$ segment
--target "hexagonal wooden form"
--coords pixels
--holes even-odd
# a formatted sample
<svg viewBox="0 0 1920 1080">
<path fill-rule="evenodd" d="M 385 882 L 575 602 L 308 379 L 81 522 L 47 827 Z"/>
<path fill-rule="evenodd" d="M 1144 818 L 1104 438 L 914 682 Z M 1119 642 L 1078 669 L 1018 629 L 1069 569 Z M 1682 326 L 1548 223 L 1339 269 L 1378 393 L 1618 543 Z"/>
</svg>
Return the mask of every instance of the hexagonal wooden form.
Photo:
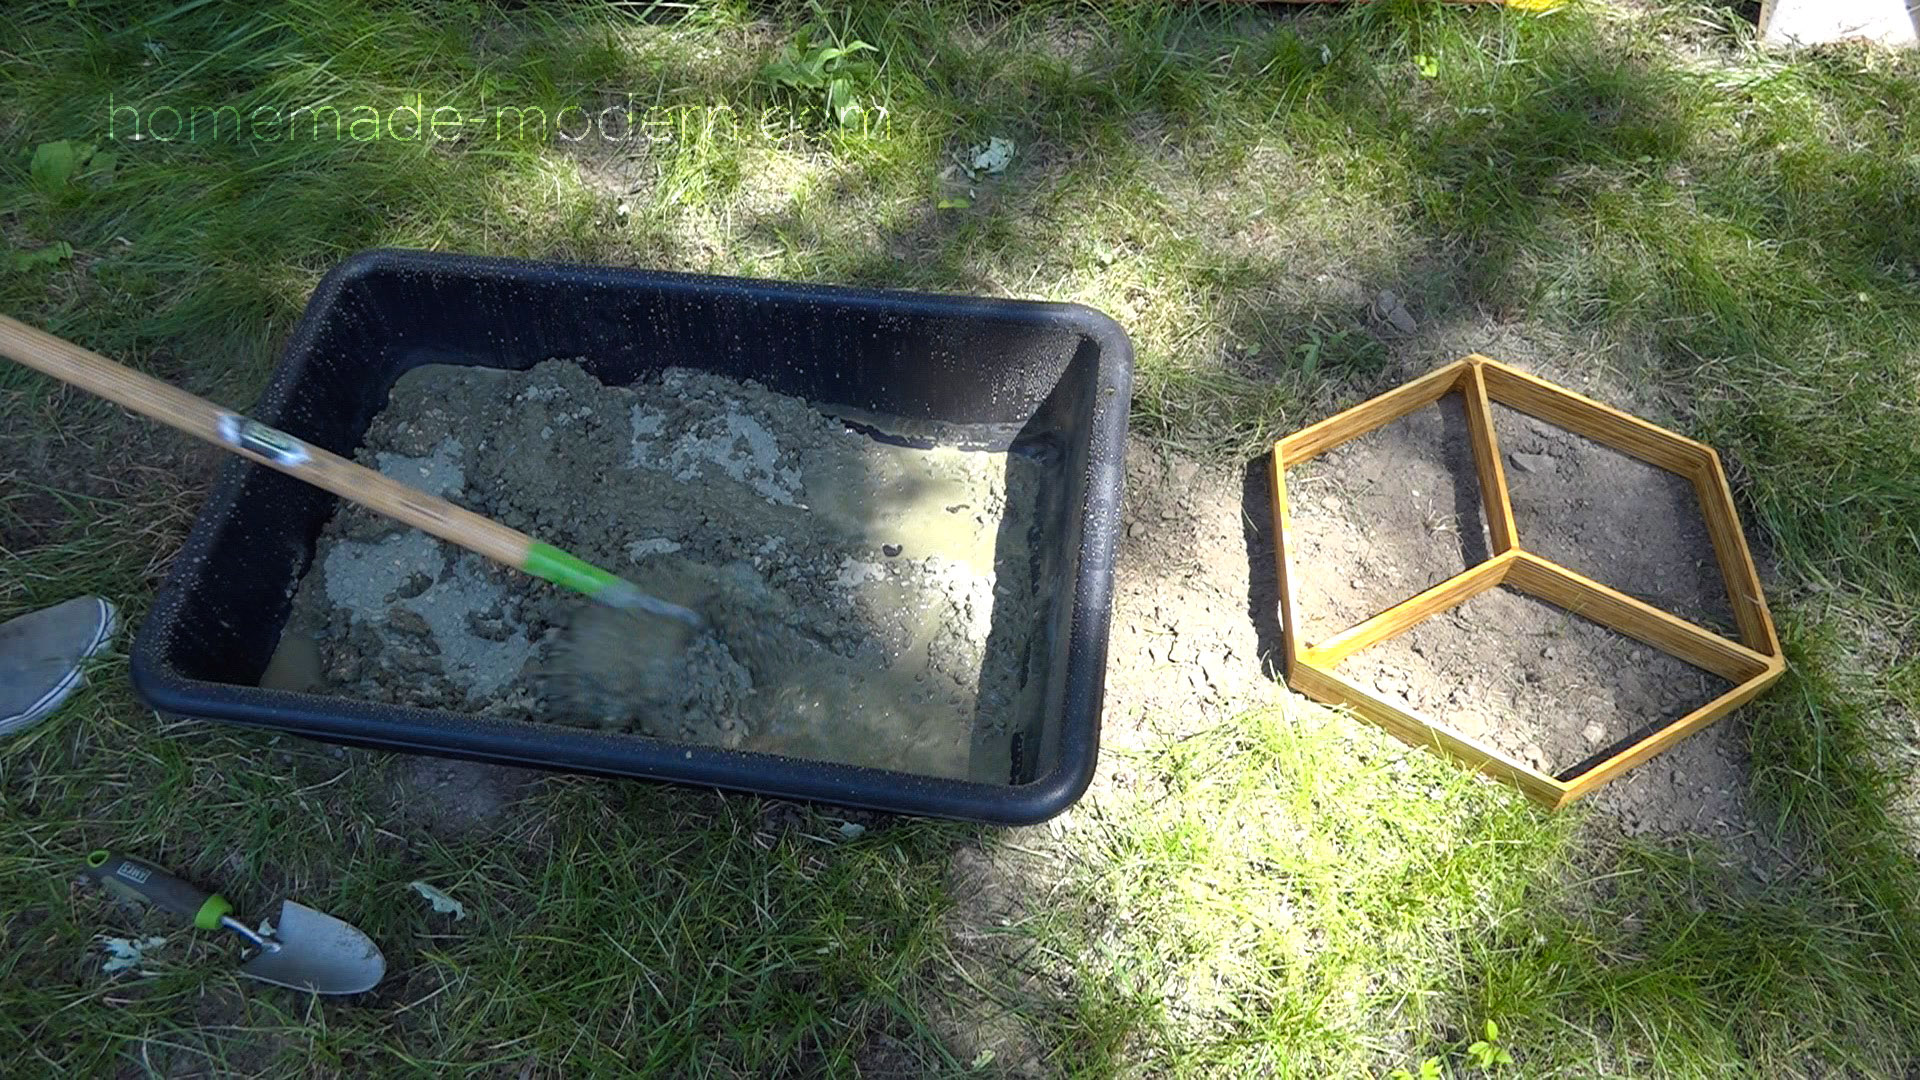
<svg viewBox="0 0 1920 1080">
<path fill-rule="evenodd" d="M 1321 702 L 1346 706 L 1407 742 L 1445 753 L 1490 776 L 1512 783 L 1540 803 L 1556 808 L 1591 791 L 1756 697 L 1784 673 L 1784 659 L 1718 456 L 1712 448 L 1482 356 L 1474 354 L 1284 438 L 1274 446 L 1271 472 L 1276 554 L 1288 681 L 1294 689 Z M 1549 776 L 1407 708 L 1390 704 L 1336 674 L 1339 661 L 1503 583 L 1645 643 L 1733 683 L 1732 689 L 1587 768 Z M 1460 389 L 1491 539 L 1489 559 L 1318 643 L 1299 637 L 1294 569 L 1289 554 L 1285 470 L 1408 414 Z M 1739 640 L 1731 640 L 1523 549 L 1516 531 L 1490 403 L 1500 403 L 1691 481 L 1725 582 Z"/>
</svg>

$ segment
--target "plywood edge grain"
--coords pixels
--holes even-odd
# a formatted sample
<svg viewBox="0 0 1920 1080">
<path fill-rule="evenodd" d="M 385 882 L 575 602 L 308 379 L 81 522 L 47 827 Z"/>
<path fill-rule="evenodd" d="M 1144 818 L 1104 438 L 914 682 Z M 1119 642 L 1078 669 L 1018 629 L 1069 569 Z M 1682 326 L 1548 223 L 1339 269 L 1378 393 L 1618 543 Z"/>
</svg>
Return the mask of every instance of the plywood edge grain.
<svg viewBox="0 0 1920 1080">
<path fill-rule="evenodd" d="M 1732 682 L 1741 683 L 1770 669 L 1770 658 L 1551 561 L 1527 552 L 1518 552 L 1505 583 L 1631 637 Z"/>
<path fill-rule="evenodd" d="M 1506 577 L 1516 555 L 1509 553 L 1476 565 L 1305 650 L 1303 658 L 1308 663 L 1331 669 L 1348 656 L 1404 632 L 1430 616 L 1443 612 L 1501 583 Z"/>
<path fill-rule="evenodd" d="M 1302 667 L 1306 677 L 1298 689 L 1323 703 L 1344 706 L 1408 744 L 1426 750 L 1439 752 L 1495 779 L 1513 784 L 1535 801 L 1552 808 L 1563 800 L 1567 784 L 1530 768 L 1498 751 L 1458 734 L 1418 714 L 1383 701 L 1323 669 L 1308 665 Z"/>
<path fill-rule="evenodd" d="M 1468 357 L 1469 373 L 1461 388 L 1464 396 L 1469 429 L 1469 440 L 1474 456 L 1482 503 L 1487 520 L 1491 552 L 1496 555 L 1504 554 L 1518 547 L 1517 530 L 1489 398 L 1482 370 L 1486 358 Z"/>
<path fill-rule="evenodd" d="M 1770 687 L 1783 673 L 1782 668 L 1774 667 L 1736 686 L 1665 727 L 1658 730 L 1581 774 L 1567 778 L 1563 802 L 1579 798 L 1750 702 Z"/>
<path fill-rule="evenodd" d="M 1457 387 L 1468 371 L 1469 364 L 1463 360 L 1446 365 L 1429 374 L 1361 403 L 1280 440 L 1278 447 L 1282 461 L 1288 466 L 1297 465 L 1346 442 L 1386 425 L 1440 398 Z"/>
<path fill-rule="evenodd" d="M 1711 459 L 1711 447 L 1514 368 L 1483 358 L 1476 363 L 1491 401 L 1501 403 L 1609 447 L 1628 456 L 1687 477 L 1699 476 Z"/>
</svg>

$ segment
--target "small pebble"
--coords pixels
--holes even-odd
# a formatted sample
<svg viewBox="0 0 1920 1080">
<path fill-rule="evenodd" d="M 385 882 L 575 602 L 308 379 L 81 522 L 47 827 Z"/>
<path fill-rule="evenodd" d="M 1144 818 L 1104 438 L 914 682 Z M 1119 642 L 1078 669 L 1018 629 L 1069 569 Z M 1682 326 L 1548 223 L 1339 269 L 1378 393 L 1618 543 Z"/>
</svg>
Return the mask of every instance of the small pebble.
<svg viewBox="0 0 1920 1080">
<path fill-rule="evenodd" d="M 388 611 L 388 625 L 394 632 L 415 637 L 428 637 L 432 633 L 430 625 L 425 618 L 418 613 L 409 609 L 395 606 Z"/>
<path fill-rule="evenodd" d="M 1384 289 L 1379 292 L 1375 299 L 1373 310 L 1377 318 L 1390 324 L 1401 334 L 1413 334 L 1417 329 L 1417 323 L 1408 311 L 1400 297 L 1392 289 Z"/>
</svg>

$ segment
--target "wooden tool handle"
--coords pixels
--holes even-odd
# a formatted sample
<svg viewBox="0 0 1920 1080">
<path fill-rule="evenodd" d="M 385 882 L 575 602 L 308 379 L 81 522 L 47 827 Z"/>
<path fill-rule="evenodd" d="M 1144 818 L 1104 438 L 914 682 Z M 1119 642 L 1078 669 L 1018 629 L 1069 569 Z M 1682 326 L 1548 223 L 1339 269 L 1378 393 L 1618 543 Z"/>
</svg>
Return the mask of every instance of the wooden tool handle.
<svg viewBox="0 0 1920 1080">
<path fill-rule="evenodd" d="M 0 314 L 0 355 L 184 432 L 282 472 L 464 548 L 516 568 L 523 568 L 535 543 L 529 536 L 217 405 L 9 317 Z"/>
</svg>

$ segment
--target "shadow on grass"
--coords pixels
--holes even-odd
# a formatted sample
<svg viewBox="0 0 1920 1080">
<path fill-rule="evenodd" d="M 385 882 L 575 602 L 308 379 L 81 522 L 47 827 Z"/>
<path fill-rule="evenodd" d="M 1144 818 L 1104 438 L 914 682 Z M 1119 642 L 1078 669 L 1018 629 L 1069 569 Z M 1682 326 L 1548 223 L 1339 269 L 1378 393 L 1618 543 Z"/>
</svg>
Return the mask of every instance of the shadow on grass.
<svg viewBox="0 0 1920 1080">
<path fill-rule="evenodd" d="M 85 255 L 66 270 L 0 280 L 0 304 L 201 391 L 241 401 L 321 271 L 352 249 L 390 243 L 708 269 L 776 265 L 784 275 L 989 293 L 1072 290 L 1127 321 L 1141 350 L 1138 430 L 1187 446 L 1247 450 L 1400 379 L 1363 308 L 1373 289 L 1392 285 L 1428 320 L 1538 321 L 1624 340 L 1730 458 L 1749 514 L 1785 552 L 1783 615 L 1796 672 L 1753 711 L 1762 784 L 1779 810 L 1805 823 L 1828 878 L 1754 896 L 1676 851 L 1639 847 L 1534 863 L 1510 849 L 1498 794 L 1457 795 L 1464 854 L 1373 886 L 1395 932 L 1439 938 L 1434 968 L 1346 986 L 1239 969 L 1241 1019 L 1189 1027 L 1180 984 L 1155 982 L 1106 949 L 1132 918 L 1084 882 L 1030 882 L 1028 902 L 1062 913 L 1029 992 L 1059 1045 L 1094 1068 L 1187 1056 L 1225 1067 L 1277 1032 L 1251 1016 L 1303 1017 L 1370 1065 L 1465 1035 L 1476 1017 L 1497 1015 L 1524 1039 L 1590 1023 L 1624 1061 L 1703 1067 L 1741 1053 L 1792 1066 L 1810 1054 L 1865 1068 L 1920 1049 L 1920 1025 L 1900 995 L 1916 978 L 1910 862 L 1890 845 L 1867 727 L 1893 691 L 1854 671 L 1853 641 L 1795 593 L 1826 564 L 1889 607 L 1920 585 L 1909 543 L 1916 451 L 1896 415 L 1920 239 L 1914 164 L 1884 139 L 1915 95 L 1913 74 L 1816 55 L 1799 68 L 1746 58 L 1676 15 L 1657 25 L 1730 75 L 1689 73 L 1652 33 L 1576 17 L 1548 21 L 1380 3 L 1334 21 L 1201 7 L 995 10 L 855 7 L 846 27 L 880 46 L 901 132 L 887 154 L 836 167 L 806 201 L 740 209 L 738 232 L 703 235 L 690 219 L 728 219 L 740 172 L 688 145 L 666 161 L 689 181 L 672 212 L 623 228 L 604 201 L 556 179 L 554 148 L 127 151 L 115 185 L 5 206 L 10 243 L 70 239 Z M 382 940 L 418 940 L 397 966 L 412 971 L 369 1027 L 326 1036 L 348 1066 L 390 1042 L 416 1062 L 463 1055 L 518 1068 L 516 1037 L 568 1060 L 544 1029 L 589 1011 L 612 1061 L 686 1066 L 712 1041 L 742 1069 L 803 1057 L 829 1071 L 850 1060 L 870 1030 L 919 1047 L 945 1039 L 919 998 L 942 956 L 944 878 L 957 849 L 1027 842 L 948 826 L 890 822 L 850 849 L 814 845 L 820 817 L 760 802 L 566 781 L 494 847 L 419 850 L 375 832 L 376 792 L 276 804 L 312 809 L 310 879 L 336 873 L 362 910 L 393 912 L 375 884 L 423 875 L 493 883 L 516 916 L 458 940 L 412 916 L 375 915 Z M 333 73 L 360 67 L 396 83 L 420 74 L 441 93 L 595 94 L 623 84 L 765 102 L 773 91 L 725 66 L 620 47 L 626 21 L 450 10 L 429 35 L 411 10 L 377 23 L 270 9 L 253 23 L 157 3 L 110 35 L 50 4 L 33 8 L 5 70 L 25 105 L 5 138 L 12 181 L 37 141 L 92 132 L 101 91 L 179 77 L 214 101 L 358 90 Z M 1308 785 L 1330 761 L 1369 776 L 1379 762 L 1316 733 L 1318 759 L 1251 725 L 1214 748 L 1223 761 L 1263 738 L 1277 788 L 1353 839 L 1357 816 L 1409 814 L 1376 788 Z M 95 1048 L 181 1025 L 184 983 L 117 1019 L 58 990 L 69 975 L 50 959 L 23 970 L 25 1014 L 59 1017 L 18 1044 L 74 1037 Z M 69 790 L 20 851 L 84 845 L 75 821 L 98 820 L 187 855 L 180 801 L 109 805 Z M 1269 675 L 1277 646 L 1262 463 L 1244 470 L 1249 607 Z M 1164 803 L 1116 804 L 1141 830 L 1106 853 L 1165 855 L 1168 891 L 1209 884 L 1176 872 L 1200 826 Z M 1023 150 L 1006 176 L 979 180 L 970 207 L 937 210 L 946 155 L 992 135 L 1013 136 Z M 1395 978 L 1428 1021 L 1404 1047 L 1339 1030 L 1333 995 L 1352 989 L 1396 1016 Z M 191 766 L 173 740 L 154 739 L 181 791 L 239 807 L 258 793 Z M 780 5 L 750 9 L 775 25 L 697 40 L 723 54 L 764 48 L 805 15 Z M 1484 885 L 1502 892 L 1456 925 L 1406 916 L 1423 898 Z M 87 765 L 77 749 L 40 745 L 33 770 L 8 773 L 9 794 Z M 64 575 L 55 530 L 27 522 L 32 573 Z M 259 772 L 264 747 L 226 739 L 201 765 Z M 1559 879 L 1609 876 L 1648 887 L 1570 899 Z M 279 811 L 220 834 L 237 850 L 272 839 Z M 1310 329 L 1346 342 L 1310 372 L 1298 361 Z M 698 36 L 712 12 L 653 24 Z M 532 927 L 553 931 L 531 952 L 507 944 Z M 1277 992 L 1302 985 L 1335 988 L 1309 1004 Z M 51 886 L 18 909 L 62 911 Z M 803 252 L 783 261 L 740 252 L 758 244 Z M 61 942 L 84 943 L 91 929 L 68 920 Z M 1305 886 L 1276 877 L 1264 897 Z"/>
<path fill-rule="evenodd" d="M 1657 378 L 1688 399 L 1729 374 L 1701 356 L 1781 355 L 1785 343 L 1805 338 L 1781 309 L 1737 295 L 1734 280 L 1764 296 L 1767 275 L 1743 256 L 1728 265 L 1715 213 L 1667 232 L 1676 205 L 1727 197 L 1725 192 L 1692 193 L 1700 158 L 1729 169 L 1701 127 L 1701 88 L 1639 56 L 1613 54 L 1601 39 L 1576 37 L 1568 50 L 1545 49 L 1532 56 L 1533 73 L 1504 81 L 1495 100 L 1454 103 L 1452 118 L 1389 101 L 1386 120 L 1359 110 L 1345 118 L 1349 129 L 1405 156 L 1401 173 L 1421 247 L 1440 254 L 1403 269 L 1432 315 L 1488 307 L 1509 316 L 1536 304 L 1579 325 L 1610 327 L 1645 319 L 1667 361 Z M 1590 971 L 1523 998 L 1514 992 L 1533 970 L 1525 961 L 1476 962 L 1455 987 L 1461 998 L 1495 998 L 1521 1016 L 1572 1015 L 1589 1008 L 1623 1031 L 1638 1017 L 1667 1013 L 1684 1048 L 1668 1063 L 1731 1062 L 1752 1051 L 1787 1061 L 1806 1051 L 1859 1066 L 1914 1045 L 1912 1018 L 1893 989 L 1914 971 L 1915 957 L 1901 930 L 1913 906 L 1886 887 L 1911 878 L 1909 860 L 1885 845 L 1862 847 L 1878 869 L 1836 885 L 1809 880 L 1755 894 L 1709 873 L 1662 877 L 1722 927 L 1749 927 L 1762 948 L 1733 951 L 1726 966 L 1684 963 L 1686 914 L 1657 891 L 1636 900 L 1660 909 L 1634 918 L 1658 926 L 1629 945 L 1570 951 L 1592 928 L 1578 911 L 1540 917 L 1530 928 Z M 1063 179 L 1037 190 L 1004 192 L 990 208 L 1025 261 L 1042 263 L 1071 236 L 1044 227 Z M 1839 771 L 1837 791 L 1808 836 L 1811 858 L 1824 861 L 1849 850 L 1857 819 L 1885 795 L 1864 764 L 1858 776 Z M 1351 303 L 1262 307 L 1239 323 L 1262 356 L 1287 356 L 1304 324 L 1356 325 Z M 995 224 L 934 218 L 906 245 L 939 280 L 968 287 L 969 253 Z M 1798 449 L 1828 459 L 1835 446 L 1753 437 L 1756 422 L 1779 434 L 1779 416 L 1730 421 L 1710 405 L 1700 410 L 1707 426 L 1733 436 L 1742 467 L 1759 471 L 1791 469 Z M 1260 535 L 1266 496 L 1255 466 L 1246 477 L 1252 615 L 1269 658 L 1277 644 L 1267 573 L 1271 539 Z M 1822 921 L 1867 896 L 1886 917 L 1890 955 L 1857 952 L 1821 930 Z M 1822 507 L 1805 507 L 1798 525 L 1834 544 L 1845 535 L 1911 571 L 1911 557 L 1895 551 L 1870 514 L 1862 528 Z M 1904 185 L 1880 172 L 1871 185 L 1841 179 L 1820 196 L 1823 215 L 1889 214 L 1888 198 Z M 1050 115 L 1091 114 L 1088 130 L 1052 130 L 1075 165 L 1104 148 L 1096 128 L 1119 121 L 1064 95 L 1040 100 Z M 1823 272 L 1887 284 L 1887 257 L 1912 257 L 1899 227 L 1852 252 L 1853 261 Z M 1795 731 L 1779 745 L 1866 755 L 1856 715 L 1834 731 Z M 1605 250 L 1594 268 L 1579 270 L 1584 228 L 1622 228 L 1626 250 Z M 1764 1007 L 1774 978 L 1829 988 L 1793 1009 Z M 1761 708 L 1764 727 L 1775 732 L 1798 707 L 1785 687 Z M 1865 1056 L 1848 1041 L 1888 1017 L 1902 1018 Z M 1663 857 L 1636 847 L 1618 865 L 1622 873 L 1651 874 Z M 1713 1021 L 1673 1021 L 1676 1004 L 1713 1001 Z M 1854 958 L 1838 968 L 1803 946 L 1811 935 Z M 1642 979 L 1648 942 L 1673 981 Z M 1773 805 L 1798 801 L 1773 768 Z M 1341 390 L 1358 396 L 1385 386 L 1348 377 Z M 1215 252 L 1198 275 L 1217 274 L 1234 256 Z M 1254 262 L 1248 276 L 1285 274 L 1279 264 Z M 1431 97 L 1417 80 L 1406 80 L 1409 100 Z M 858 272 L 883 275 L 890 260 L 878 257 Z M 1065 174 L 1097 185 L 1099 168 Z M 1876 424 L 1872 438 L 1897 435 L 1898 427 Z M 1816 1031 L 1831 1020 L 1853 1036 Z M 1779 521 L 1779 511 L 1762 504 L 1760 519 Z M 1524 934 L 1500 946 L 1523 952 Z M 1760 496 L 1778 498 L 1777 479 Z M 1911 455 L 1882 444 L 1896 460 Z"/>
</svg>

